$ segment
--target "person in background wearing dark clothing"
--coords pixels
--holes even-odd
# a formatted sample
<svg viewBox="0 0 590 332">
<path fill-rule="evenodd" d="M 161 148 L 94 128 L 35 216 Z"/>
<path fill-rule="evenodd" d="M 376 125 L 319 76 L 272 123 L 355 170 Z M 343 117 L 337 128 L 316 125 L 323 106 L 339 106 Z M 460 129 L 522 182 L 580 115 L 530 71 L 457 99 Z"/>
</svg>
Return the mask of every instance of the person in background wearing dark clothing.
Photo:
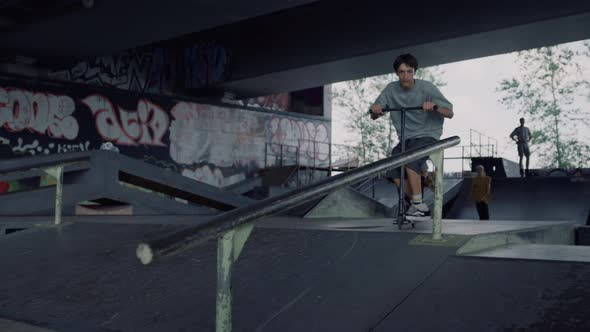
<svg viewBox="0 0 590 332">
<path fill-rule="evenodd" d="M 519 164 L 521 177 L 527 176 L 529 175 L 529 164 L 530 150 L 528 144 L 532 137 L 530 130 L 524 126 L 525 121 L 524 118 L 520 118 L 520 126 L 514 129 L 512 133 L 510 134 L 510 138 L 517 143 L 517 146 L 519 158 Z M 523 167 L 523 156 L 527 157 L 526 158 L 526 173 Z"/>
<path fill-rule="evenodd" d="M 491 178 L 486 175 L 484 167 L 481 164 L 476 166 L 477 175 L 472 180 L 472 187 L 471 194 L 475 201 L 476 207 L 480 220 L 489 220 L 489 204 L 491 188 Z"/>
</svg>

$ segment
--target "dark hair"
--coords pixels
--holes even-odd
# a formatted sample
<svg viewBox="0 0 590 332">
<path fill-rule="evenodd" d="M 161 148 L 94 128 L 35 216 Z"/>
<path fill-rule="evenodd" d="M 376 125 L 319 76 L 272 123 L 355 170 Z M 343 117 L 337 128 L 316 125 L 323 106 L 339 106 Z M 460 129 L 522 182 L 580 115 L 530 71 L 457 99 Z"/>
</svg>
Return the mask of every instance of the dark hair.
<svg viewBox="0 0 590 332">
<path fill-rule="evenodd" d="M 520 122 L 524 122 L 526 120 L 524 118 L 520 118 L 519 120 Z"/>
<path fill-rule="evenodd" d="M 407 53 L 408 54 L 402 54 L 397 57 L 394 61 L 393 66 L 396 73 L 397 71 L 401 65 L 403 63 L 410 67 L 414 68 L 414 70 L 418 70 L 418 62 L 416 58 L 411 54 Z"/>
</svg>

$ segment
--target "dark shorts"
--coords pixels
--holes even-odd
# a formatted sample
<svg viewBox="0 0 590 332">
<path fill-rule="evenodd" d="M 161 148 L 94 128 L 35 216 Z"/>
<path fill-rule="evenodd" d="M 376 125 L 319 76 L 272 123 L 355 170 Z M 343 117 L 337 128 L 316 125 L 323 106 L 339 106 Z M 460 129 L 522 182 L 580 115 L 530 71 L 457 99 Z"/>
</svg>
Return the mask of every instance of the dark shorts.
<svg viewBox="0 0 590 332">
<path fill-rule="evenodd" d="M 519 157 L 525 156 L 528 157 L 530 156 L 530 152 L 528 144 L 517 144 L 518 153 Z"/>
<path fill-rule="evenodd" d="M 406 139 L 405 151 L 407 151 L 418 148 L 422 146 L 431 144 L 437 142 L 437 140 L 433 138 L 429 137 L 420 137 L 416 138 Z M 427 170 L 426 162 L 428 159 L 428 157 L 423 157 L 425 158 L 418 159 L 406 165 L 406 167 L 411 169 L 415 171 L 420 174 L 422 170 Z M 386 172 L 386 178 L 396 179 L 400 178 L 401 172 L 400 167 Z M 399 154 L 401 151 L 401 144 L 397 144 L 392 151 L 392 156 Z"/>
</svg>

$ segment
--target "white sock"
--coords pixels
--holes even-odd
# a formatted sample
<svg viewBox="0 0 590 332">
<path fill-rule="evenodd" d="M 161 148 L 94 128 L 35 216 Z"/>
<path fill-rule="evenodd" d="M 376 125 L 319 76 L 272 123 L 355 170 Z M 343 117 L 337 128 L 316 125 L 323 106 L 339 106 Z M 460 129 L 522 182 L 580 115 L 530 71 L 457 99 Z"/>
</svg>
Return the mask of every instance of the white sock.
<svg viewBox="0 0 590 332">
<path fill-rule="evenodd" d="M 412 195 L 411 199 L 413 204 L 418 204 L 422 203 L 422 195 L 418 194 L 419 195 Z"/>
</svg>

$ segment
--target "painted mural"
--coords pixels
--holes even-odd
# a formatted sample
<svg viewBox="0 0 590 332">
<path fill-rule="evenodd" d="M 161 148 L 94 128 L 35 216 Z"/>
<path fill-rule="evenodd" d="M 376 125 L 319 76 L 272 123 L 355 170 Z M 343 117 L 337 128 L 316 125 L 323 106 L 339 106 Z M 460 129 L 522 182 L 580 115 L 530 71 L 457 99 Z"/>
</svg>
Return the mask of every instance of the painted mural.
<svg viewBox="0 0 590 332">
<path fill-rule="evenodd" d="M 62 89 L 31 87 L 0 81 L 0 143 L 5 147 L 0 158 L 81 151 L 98 149 L 103 142 L 111 142 L 124 154 L 182 174 L 188 177 L 220 187 L 226 186 L 248 178 L 261 168 L 275 165 L 281 155 L 284 163 L 292 156 L 291 161 L 306 165 L 318 165 L 328 159 L 330 130 L 329 122 L 321 119 L 298 117 L 274 113 L 208 105 L 178 100 L 163 96 L 151 96 L 147 99 L 144 95 L 125 92 L 110 92 L 106 94 L 99 90 L 66 87 Z"/>
<path fill-rule="evenodd" d="M 231 73 L 229 52 L 222 46 L 212 42 L 203 42 L 188 45 L 184 47 L 166 48 L 133 49 L 110 56 L 100 57 L 87 61 L 80 62 L 68 68 L 49 73 L 50 78 L 93 85 L 101 87 L 110 87 L 139 92 L 158 94 L 173 94 L 175 90 L 197 89 L 227 80 Z"/>
</svg>

